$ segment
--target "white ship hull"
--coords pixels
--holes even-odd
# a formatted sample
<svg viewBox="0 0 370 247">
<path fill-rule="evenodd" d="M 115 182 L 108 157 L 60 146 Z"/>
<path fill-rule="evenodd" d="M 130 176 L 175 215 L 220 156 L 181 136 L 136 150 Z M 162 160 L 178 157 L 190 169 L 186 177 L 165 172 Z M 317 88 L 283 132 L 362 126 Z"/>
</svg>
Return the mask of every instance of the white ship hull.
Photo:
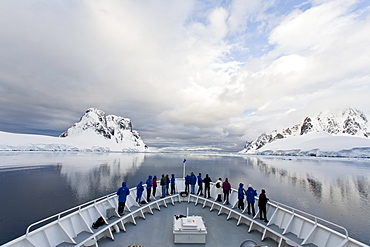
<svg viewBox="0 0 370 247">
<path fill-rule="evenodd" d="M 27 229 L 25 235 L 3 245 L 3 247 L 54 246 L 108 246 L 107 238 L 113 240 L 119 238 L 127 230 L 127 226 L 132 224 L 136 225 L 138 219 L 145 219 L 148 213 L 156 217 L 156 211 L 166 210 L 169 206 L 186 205 L 186 207 L 201 206 L 202 210 L 209 212 L 214 212 L 218 215 L 226 215 L 226 220 L 234 219 L 236 223 L 235 227 L 244 224 L 247 228 L 245 238 L 259 239 L 268 246 L 308 246 L 331 247 L 364 247 L 368 245 L 352 239 L 345 228 L 279 203 L 268 201 L 267 212 L 268 224 L 258 219 L 258 211 L 254 218 L 236 208 L 238 202 L 237 195 L 237 190 L 233 189 L 229 199 L 230 205 L 216 202 L 216 187 L 212 183 L 210 199 L 195 195 L 182 196 L 178 193 L 162 198 L 156 198 L 152 196 L 151 201 L 140 206 L 135 202 L 136 194 L 136 188 L 132 188 L 126 202 L 126 214 L 122 216 L 118 215 L 117 195 L 114 193 L 71 209 L 30 225 Z M 176 192 L 185 191 L 184 179 L 176 178 Z M 168 242 L 168 246 L 176 246 L 176 239 L 181 241 L 181 231 L 177 238 L 175 229 L 166 229 L 174 232 L 173 241 L 163 240 Z M 90 227 L 101 215 L 105 220 L 105 224 L 97 229 Z M 212 246 L 206 236 L 197 236 L 204 241 L 203 246 Z M 107 219 L 107 211 L 112 210 L 114 218 Z M 161 187 L 157 186 L 157 195 L 161 195 Z M 142 198 L 146 199 L 146 190 L 144 190 Z M 216 235 L 221 238 L 228 238 L 229 236 Z M 114 246 L 121 246 L 118 242 L 114 241 Z M 204 224 L 207 228 L 207 220 Z M 212 233 L 208 229 L 208 235 Z"/>
</svg>

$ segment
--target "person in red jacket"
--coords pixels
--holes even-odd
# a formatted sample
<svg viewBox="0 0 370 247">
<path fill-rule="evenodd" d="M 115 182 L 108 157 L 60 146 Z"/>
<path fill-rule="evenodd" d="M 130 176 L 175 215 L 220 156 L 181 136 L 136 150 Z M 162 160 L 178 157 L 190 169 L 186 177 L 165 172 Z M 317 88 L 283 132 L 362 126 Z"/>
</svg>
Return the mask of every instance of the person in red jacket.
<svg viewBox="0 0 370 247">
<path fill-rule="evenodd" d="M 231 185 L 228 181 L 228 178 L 226 178 L 222 185 L 224 196 L 224 201 L 226 201 L 226 204 L 229 204 L 229 195 L 231 191 Z"/>
<path fill-rule="evenodd" d="M 155 198 L 157 187 L 157 178 L 158 177 L 154 176 L 152 182 L 153 190 L 152 194 L 153 192 L 153 197 Z"/>
</svg>

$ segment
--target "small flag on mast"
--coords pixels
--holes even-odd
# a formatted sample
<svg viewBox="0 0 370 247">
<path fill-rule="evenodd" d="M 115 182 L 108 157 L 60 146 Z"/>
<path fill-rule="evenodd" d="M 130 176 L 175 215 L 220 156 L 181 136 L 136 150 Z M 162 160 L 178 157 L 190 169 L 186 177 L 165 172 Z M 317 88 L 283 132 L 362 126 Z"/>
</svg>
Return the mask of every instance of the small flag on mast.
<svg viewBox="0 0 370 247">
<path fill-rule="evenodd" d="M 186 159 L 184 157 L 183 163 L 187 162 L 186 161 Z"/>
</svg>

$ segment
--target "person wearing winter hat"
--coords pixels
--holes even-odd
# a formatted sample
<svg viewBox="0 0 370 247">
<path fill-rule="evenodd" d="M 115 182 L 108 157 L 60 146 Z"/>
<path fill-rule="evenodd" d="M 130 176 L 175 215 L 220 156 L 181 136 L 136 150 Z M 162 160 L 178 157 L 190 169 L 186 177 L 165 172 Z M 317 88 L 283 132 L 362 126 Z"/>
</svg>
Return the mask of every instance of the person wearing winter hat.
<svg viewBox="0 0 370 247">
<path fill-rule="evenodd" d="M 147 202 L 151 201 L 150 200 L 151 191 L 153 184 L 152 177 L 153 176 L 149 175 L 147 180 L 146 181 L 147 197 Z"/>
<path fill-rule="evenodd" d="M 203 182 L 202 175 L 200 172 L 198 176 L 197 175 L 197 180 L 198 188 L 197 195 L 201 195 L 202 197 L 203 193 Z"/>
<path fill-rule="evenodd" d="M 220 177 L 216 182 L 216 190 L 217 196 L 216 201 L 221 202 L 222 202 L 221 196 L 222 194 L 222 180 Z"/>
<path fill-rule="evenodd" d="M 231 185 L 228 180 L 228 178 L 226 178 L 222 185 L 224 196 L 224 201 L 228 206 L 229 202 L 229 195 L 231 192 Z"/>
<path fill-rule="evenodd" d="M 122 182 L 122 187 L 119 188 L 116 194 L 118 195 L 118 211 L 119 215 L 123 215 L 124 213 L 124 209 L 126 201 L 127 195 L 131 194 L 130 193 L 130 190 L 126 186 L 126 182 Z"/>
<path fill-rule="evenodd" d="M 268 222 L 266 215 L 266 205 L 269 199 L 266 197 L 266 193 L 265 189 L 262 189 L 260 194 L 259 197 L 258 205 L 260 213 L 260 220 L 265 220 L 263 221 Z M 262 217 L 264 214 L 264 218 Z"/>
<path fill-rule="evenodd" d="M 136 190 L 137 194 L 136 201 L 140 207 L 141 205 L 141 197 L 144 190 L 143 184 L 143 180 L 142 182 L 141 180 L 137 186 L 137 192 Z"/>
<path fill-rule="evenodd" d="M 247 198 L 248 208 L 248 213 L 250 216 L 251 212 L 250 208 L 252 207 L 253 218 L 255 215 L 255 209 L 254 205 L 255 201 L 255 196 L 257 196 L 257 194 L 256 189 L 255 191 L 250 183 L 247 190 L 245 193 Z"/>
<path fill-rule="evenodd" d="M 152 192 L 154 199 L 156 195 L 157 185 L 158 187 L 157 182 L 157 177 L 158 176 L 154 175 L 152 181 L 153 191 Z"/>
<path fill-rule="evenodd" d="M 197 181 L 197 177 L 195 176 L 194 172 L 191 172 L 190 177 L 190 182 L 191 194 L 195 194 L 195 186 Z"/>
<path fill-rule="evenodd" d="M 175 175 L 176 174 L 171 174 L 171 181 L 170 179 L 171 187 L 171 195 L 175 194 L 176 193 L 175 190 L 175 182 L 176 184 L 175 180 L 176 182 Z"/>
<path fill-rule="evenodd" d="M 169 174 L 166 174 L 165 178 L 166 176 L 166 195 L 169 195 L 169 190 L 171 181 L 169 177 Z"/>
<path fill-rule="evenodd" d="M 244 193 L 245 189 L 243 187 L 243 183 L 241 183 L 239 184 L 238 193 L 238 209 L 241 209 L 243 212 L 244 208 Z"/>
<path fill-rule="evenodd" d="M 164 198 L 166 195 L 166 185 L 167 181 L 165 176 L 163 173 L 160 181 L 160 183 L 162 190 L 162 194 L 161 198 Z"/>
<path fill-rule="evenodd" d="M 204 197 L 206 198 L 210 198 L 210 184 L 212 181 L 208 174 L 206 174 L 206 176 L 203 181 L 204 183 L 204 188 L 205 186 L 204 193 Z"/>
<path fill-rule="evenodd" d="M 190 186 L 190 176 L 188 173 L 185 177 L 185 192 L 188 193 L 190 192 L 190 188 L 189 190 Z"/>
</svg>

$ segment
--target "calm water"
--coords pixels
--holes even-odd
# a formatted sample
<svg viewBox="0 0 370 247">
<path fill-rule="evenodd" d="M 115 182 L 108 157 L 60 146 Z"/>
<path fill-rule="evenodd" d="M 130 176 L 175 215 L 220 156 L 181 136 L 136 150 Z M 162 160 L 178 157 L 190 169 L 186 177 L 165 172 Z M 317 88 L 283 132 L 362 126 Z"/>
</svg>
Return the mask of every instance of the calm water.
<svg viewBox="0 0 370 247">
<path fill-rule="evenodd" d="M 271 199 L 310 213 L 346 227 L 352 237 L 370 245 L 370 165 L 370 160 L 320 159 L 316 158 L 287 160 L 279 157 L 241 157 L 237 156 L 174 154 L 134 154 L 52 153 L 34 153 L 0 152 L 0 245 L 23 234 L 28 225 L 41 219 L 55 214 L 77 205 L 116 191 L 123 181 L 127 181 L 129 187 L 136 186 L 140 180 L 146 181 L 148 175 L 155 175 L 159 176 L 163 173 L 174 174 L 178 177 L 182 176 L 183 170 L 182 160 L 187 158 L 186 171 L 204 174 L 208 173 L 214 182 L 218 177 L 228 178 L 235 189 L 241 181 L 245 184 L 251 183 L 258 192 L 264 187 L 267 192 L 267 196 Z"/>
</svg>

